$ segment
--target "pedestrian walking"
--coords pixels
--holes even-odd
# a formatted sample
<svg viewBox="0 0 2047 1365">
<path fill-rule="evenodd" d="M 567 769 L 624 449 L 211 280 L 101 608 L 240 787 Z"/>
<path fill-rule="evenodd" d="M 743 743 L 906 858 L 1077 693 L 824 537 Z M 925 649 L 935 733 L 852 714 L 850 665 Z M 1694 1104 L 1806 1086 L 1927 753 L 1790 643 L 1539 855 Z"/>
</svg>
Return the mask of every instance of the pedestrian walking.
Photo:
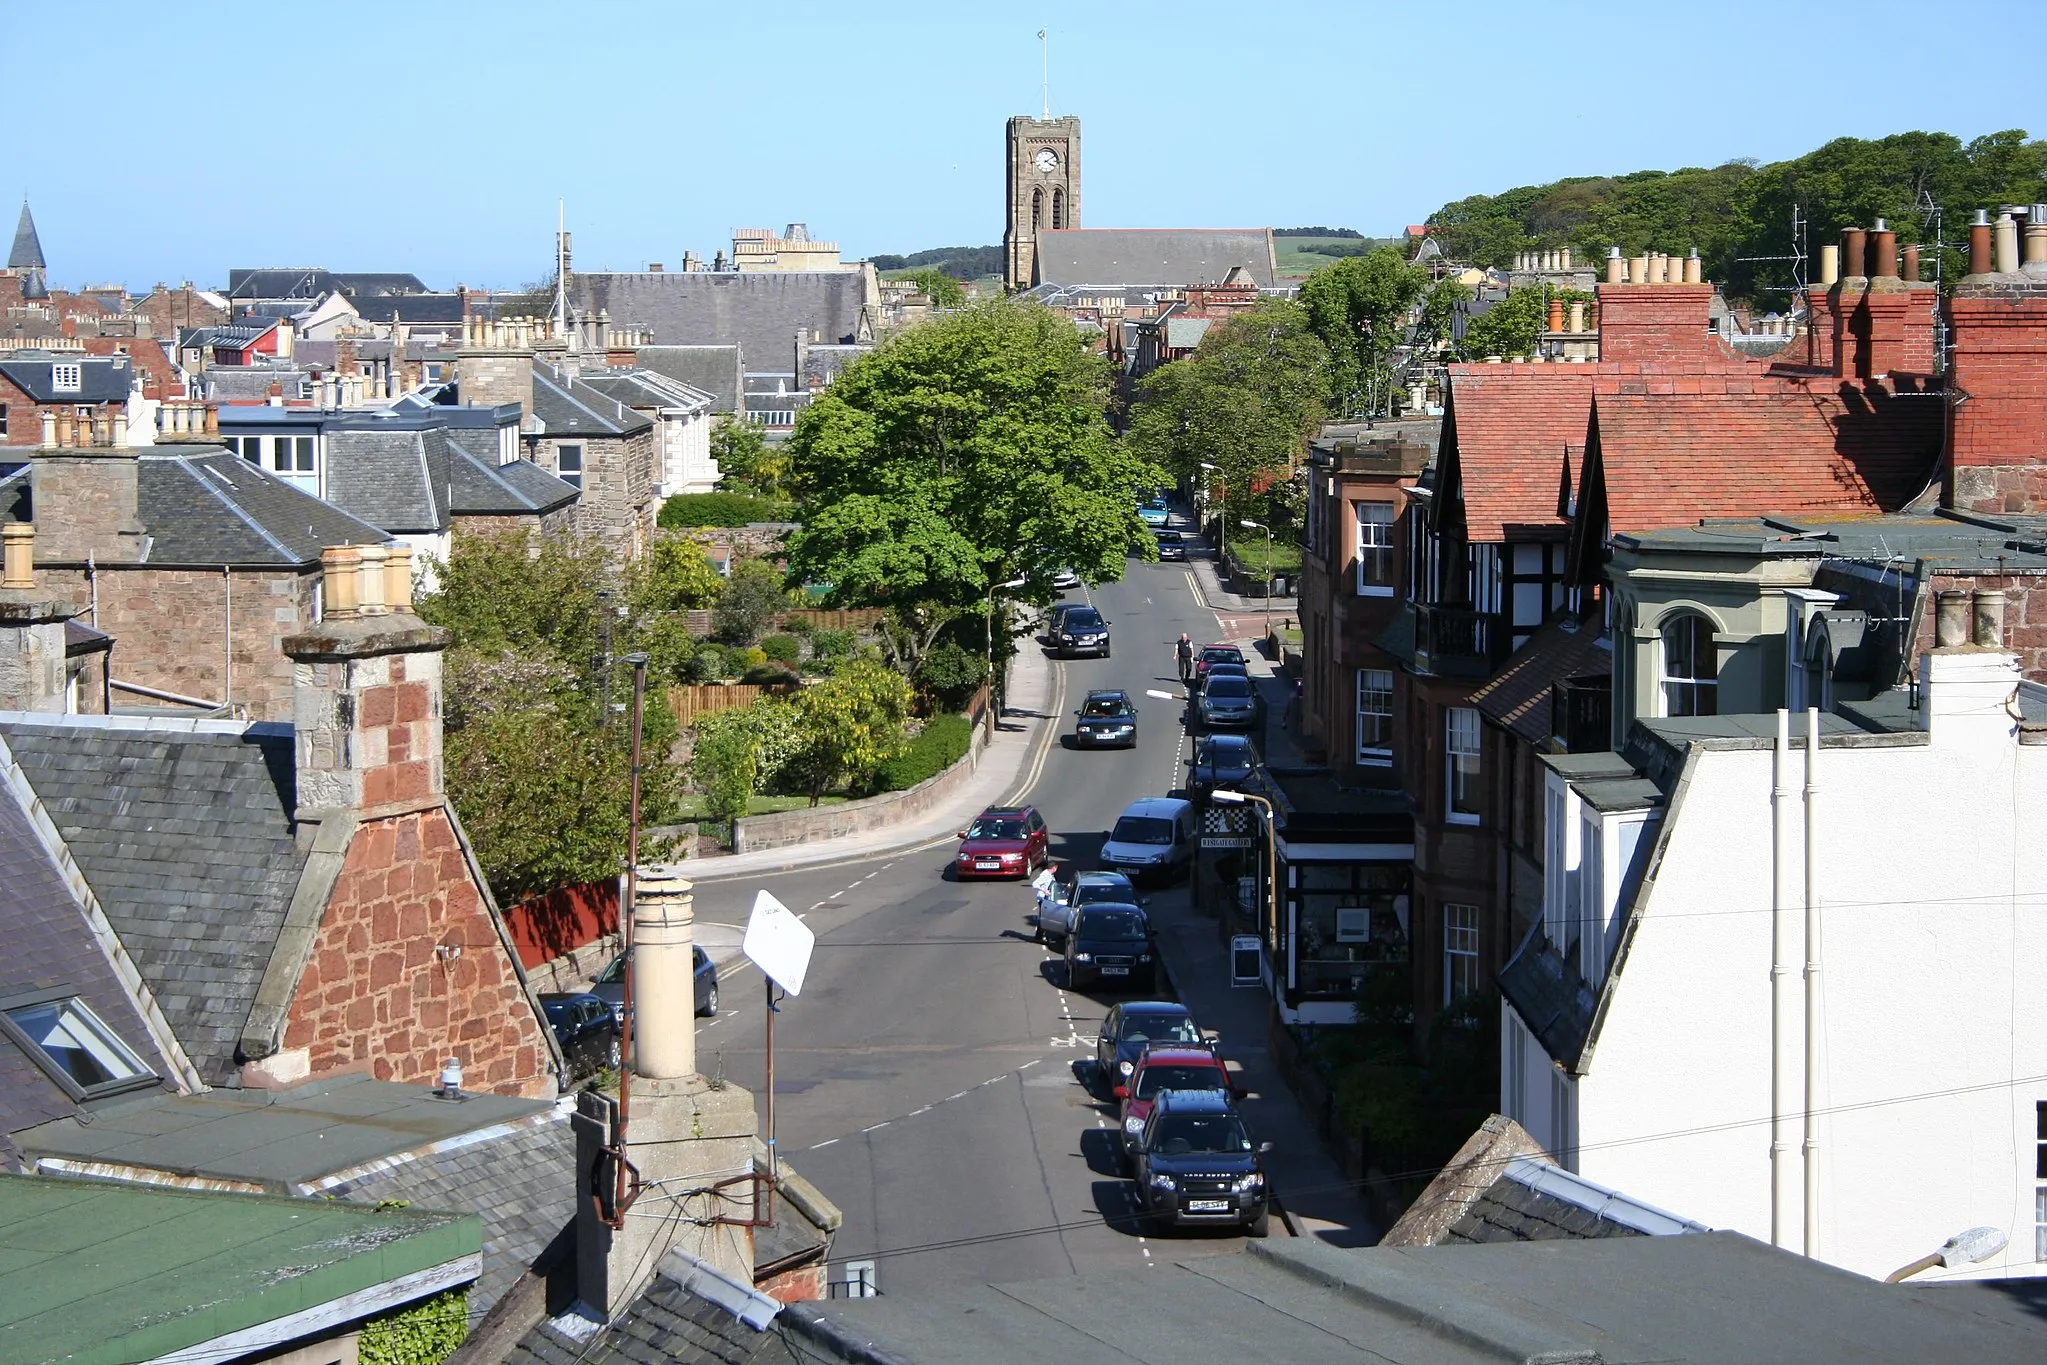
<svg viewBox="0 0 2047 1365">
<path fill-rule="evenodd" d="M 1182 632 L 1176 644 L 1176 651 L 1179 676 L 1183 685 L 1191 684 L 1193 672 L 1193 648 L 1189 634 Z"/>
</svg>

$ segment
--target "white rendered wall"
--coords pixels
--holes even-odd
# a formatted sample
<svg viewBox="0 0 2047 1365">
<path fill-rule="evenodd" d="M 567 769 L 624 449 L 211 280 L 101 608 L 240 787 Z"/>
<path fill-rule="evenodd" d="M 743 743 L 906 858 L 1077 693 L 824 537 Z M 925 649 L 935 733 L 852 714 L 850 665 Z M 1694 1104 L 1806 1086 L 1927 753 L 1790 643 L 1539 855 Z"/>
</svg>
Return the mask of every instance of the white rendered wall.
<svg viewBox="0 0 2047 1365">
<path fill-rule="evenodd" d="M 672 409 L 663 413 L 660 425 L 663 443 L 662 495 L 712 491 L 721 475 L 718 466 L 711 456 L 709 438 L 712 418 L 707 409 L 682 413 Z"/>
<path fill-rule="evenodd" d="M 2035 1102 L 2047 1098 L 2047 1004 L 2039 991 L 2047 956 L 2047 747 L 2019 746 L 2002 701 L 2016 675 L 1983 673 L 2000 655 L 1933 656 L 1944 669 L 1932 746 L 1824 748 L 1819 760 L 1823 968 L 1818 1080 L 1820 1110 L 1819 1257 L 1879 1277 L 1977 1224 L 2000 1228 L 2010 1245 L 1973 1274 L 2042 1274 L 2035 1257 Z M 1639 912 L 1578 1094 L 1578 1173 L 1711 1225 L 1770 1240 L 1771 751 L 1704 751 L 1668 817 L 1670 837 Z M 1803 1088 L 1802 986 L 1796 975 L 1785 1056 L 1795 1097 Z M 1794 850 L 1789 959 L 1803 969 L 1802 850 Z M 1801 1249 L 1796 1177 L 1787 1246 Z M 1794 752 L 1790 788 L 1802 804 L 1803 754 Z M 1791 1114 L 1789 1161 L 1799 1162 L 1800 1115 Z"/>
</svg>

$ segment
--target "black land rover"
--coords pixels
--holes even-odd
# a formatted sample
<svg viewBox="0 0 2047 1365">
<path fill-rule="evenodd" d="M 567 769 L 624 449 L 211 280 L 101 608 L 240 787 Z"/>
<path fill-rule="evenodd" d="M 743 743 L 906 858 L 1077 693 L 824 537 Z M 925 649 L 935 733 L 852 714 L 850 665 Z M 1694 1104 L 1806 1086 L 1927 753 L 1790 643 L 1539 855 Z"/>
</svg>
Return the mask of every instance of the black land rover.
<svg viewBox="0 0 2047 1365">
<path fill-rule="evenodd" d="M 1267 1236 L 1270 1215 L 1269 1188 L 1259 1159 L 1271 1144 L 1254 1147 L 1227 1093 L 1220 1091 L 1167 1091 L 1161 1092 L 1147 1120 L 1134 1158 L 1138 1200 L 1143 1220 L 1155 1233 L 1182 1226 L 1239 1226 L 1255 1237 Z"/>
</svg>

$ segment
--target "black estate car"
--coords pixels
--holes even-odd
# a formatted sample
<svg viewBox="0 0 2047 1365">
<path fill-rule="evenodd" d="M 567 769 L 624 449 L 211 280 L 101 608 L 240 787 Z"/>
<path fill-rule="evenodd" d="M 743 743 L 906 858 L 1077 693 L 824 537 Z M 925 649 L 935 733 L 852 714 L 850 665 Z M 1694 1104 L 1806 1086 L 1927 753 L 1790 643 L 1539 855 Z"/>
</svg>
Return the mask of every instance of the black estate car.
<svg viewBox="0 0 2047 1365">
<path fill-rule="evenodd" d="M 1075 742 L 1078 747 L 1135 747 L 1137 743 L 1136 712 L 1126 691 L 1117 689 L 1089 691 L 1076 712 Z"/>
<path fill-rule="evenodd" d="M 604 1068 L 617 1069 L 620 1065 L 620 1025 L 609 1004 L 595 995 L 587 993 L 553 993 L 540 996 L 543 1010 L 559 1044 L 570 1077 L 580 1077 Z"/>
<path fill-rule="evenodd" d="M 1218 734 L 1205 737 L 1198 744 L 1190 768 L 1188 787 L 1191 796 L 1204 796 L 1219 788 L 1234 789 L 1250 780 L 1258 760 L 1248 737 L 1240 734 Z"/>
</svg>

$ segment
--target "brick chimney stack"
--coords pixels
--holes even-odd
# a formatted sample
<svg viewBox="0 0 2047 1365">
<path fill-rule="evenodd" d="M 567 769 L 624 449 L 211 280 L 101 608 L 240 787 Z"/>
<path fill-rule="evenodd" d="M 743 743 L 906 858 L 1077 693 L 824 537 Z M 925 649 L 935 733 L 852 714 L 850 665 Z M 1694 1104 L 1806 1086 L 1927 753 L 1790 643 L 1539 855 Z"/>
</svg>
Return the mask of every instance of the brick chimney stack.
<svg viewBox="0 0 2047 1365">
<path fill-rule="evenodd" d="M 36 529 L 28 523 L 11 522 L 0 526 L 0 563 L 4 563 L 4 573 L 0 573 L 0 710 L 63 714 L 67 708 L 66 622 L 78 614 L 77 609 L 38 590 L 33 564 Z"/>
<path fill-rule="evenodd" d="M 1675 257 L 1659 258 L 1664 282 L 1648 282 L 1648 261 L 1639 257 L 1628 264 L 1629 283 L 1612 283 L 1615 257 L 1609 257 L 1609 282 L 1596 286 L 1599 316 L 1599 355 L 1601 362 L 1695 362 L 1706 356 L 1724 360 L 1725 356 L 1709 348 L 1710 312 L 1715 291 L 1712 284 L 1686 278 L 1697 275 L 1696 260 L 1685 262 Z M 1632 282 L 1639 273 L 1645 282 Z"/>
<path fill-rule="evenodd" d="M 2026 216 L 2022 260 L 2016 249 L 2017 225 L 1998 222 L 1991 252 L 1972 250 L 1972 265 L 1992 265 L 1959 280 L 1947 305 L 1950 325 L 1948 460 L 1943 502 L 1954 510 L 1990 514 L 2040 514 L 2047 511 L 2047 374 L 2047 205 L 2032 205 Z"/>
<path fill-rule="evenodd" d="M 497 320 L 473 315 L 465 320 L 464 335 L 456 356 L 460 397 L 465 405 L 490 406 L 516 402 L 525 410 L 531 409 L 535 335 L 539 329 L 536 319 Z"/>
<path fill-rule="evenodd" d="M 387 547 L 335 547 L 323 552 L 323 616 L 315 629 L 283 640 L 284 653 L 294 662 L 294 714 L 298 819 L 309 823 L 335 812 L 386 816 L 438 804 L 442 798 L 442 654 L 449 642 L 449 632 L 421 621 L 411 610 L 411 550 L 396 543 Z"/>
</svg>

